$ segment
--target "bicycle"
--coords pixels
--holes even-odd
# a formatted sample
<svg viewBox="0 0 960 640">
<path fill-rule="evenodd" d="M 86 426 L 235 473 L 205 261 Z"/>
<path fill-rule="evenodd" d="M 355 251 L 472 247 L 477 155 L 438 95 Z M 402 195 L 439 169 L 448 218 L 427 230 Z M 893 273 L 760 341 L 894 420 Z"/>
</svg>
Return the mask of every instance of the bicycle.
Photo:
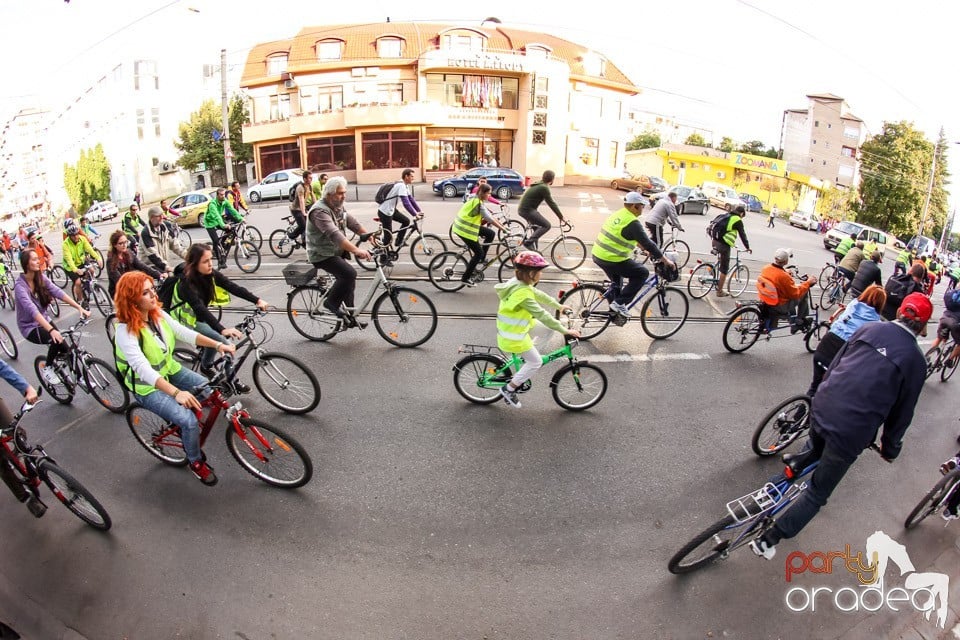
<svg viewBox="0 0 960 640">
<path fill-rule="evenodd" d="M 376 269 L 376 274 L 361 303 L 351 309 L 344 306 L 342 319 L 324 306 L 329 290 L 328 276 L 318 274 L 318 269 L 309 263 L 293 263 L 300 266 L 299 270 L 288 268 L 284 270 L 284 278 L 292 288 L 287 295 L 286 313 L 295 330 L 307 339 L 314 341 L 327 341 L 342 331 L 352 328 L 364 329 L 365 325 L 356 319 L 373 300 L 371 318 L 379 335 L 390 344 L 404 348 L 419 346 L 429 340 L 436 330 L 438 317 L 436 309 L 431 300 L 418 290 L 394 284 L 385 273 L 381 263 L 387 251 L 376 245 L 371 251 Z M 385 290 L 374 302 L 373 296 L 381 286 Z"/>
<path fill-rule="evenodd" d="M 81 288 L 82 293 L 80 303 L 83 308 L 89 310 L 91 299 L 99 311 L 105 318 L 114 312 L 112 298 L 104 288 L 99 283 L 94 280 L 94 274 L 91 267 L 97 263 L 90 261 L 85 263 L 84 267 L 84 271 L 81 277 Z"/>
<path fill-rule="evenodd" d="M 407 225 L 394 231 L 384 229 L 381 224 L 374 233 L 374 237 L 378 238 L 378 243 L 383 246 L 384 258 L 392 262 L 398 261 L 400 251 L 409 245 L 410 258 L 419 269 L 427 270 L 433 257 L 448 250 L 446 244 L 437 234 L 422 232 L 420 227 L 422 216 L 414 216 L 409 225 Z M 355 256 L 356 261 L 364 270 L 372 271 L 378 267 L 370 260 L 366 260 Z M 412 231 L 406 234 L 402 247 L 394 247 L 393 240 L 396 234 L 403 230 Z"/>
<path fill-rule="evenodd" d="M 573 230 L 573 225 L 565 219 L 558 225 L 560 234 L 547 242 L 547 248 L 540 252 L 544 255 L 549 254 L 551 262 L 558 268 L 565 271 L 573 271 L 582 265 L 586 258 L 587 252 L 585 244 L 580 238 L 566 234 Z M 529 226 L 524 233 L 524 244 L 528 241 L 533 231 Z"/>
<path fill-rule="evenodd" d="M 819 459 L 810 459 L 810 451 L 797 454 L 787 454 L 782 457 L 785 465 L 783 473 L 770 480 L 759 489 L 726 504 L 727 515 L 711 525 L 683 546 L 668 562 L 668 570 L 675 575 L 689 573 L 704 567 L 719 559 L 726 560 L 731 552 L 748 544 L 761 536 L 775 524 L 777 516 L 786 511 L 807 487 L 806 479 L 819 465 Z M 874 443 L 869 448 L 880 451 Z"/>
<path fill-rule="evenodd" d="M 689 246 L 684 240 L 677 238 L 678 228 L 671 225 L 670 230 L 670 239 L 663 244 L 660 248 L 662 253 L 671 252 L 676 253 L 678 257 L 677 268 L 682 270 L 688 263 L 691 256 L 691 251 Z M 635 250 L 635 257 L 640 264 L 645 264 L 650 257 L 639 245 Z"/>
<path fill-rule="evenodd" d="M 37 356 L 34 362 L 34 368 L 42 387 L 60 404 L 70 404 L 74 398 L 78 388 L 92 395 L 104 408 L 113 413 L 119 414 L 125 411 L 129 403 L 129 393 L 118 377 L 114 368 L 103 360 L 90 354 L 81 345 L 82 329 L 90 322 L 90 318 L 81 318 L 73 327 L 60 331 L 68 351 L 59 357 L 52 363 L 48 363 L 45 355 Z"/>
<path fill-rule="evenodd" d="M 18 346 L 12 333 L 6 325 L 0 322 L 0 348 L 10 359 L 15 360 L 18 358 L 19 352 Z"/>
<path fill-rule="evenodd" d="M 925 355 L 927 365 L 925 377 L 927 379 L 939 370 L 942 383 L 948 381 L 957 369 L 960 358 L 956 359 L 951 367 L 947 367 L 947 361 L 956 344 L 951 335 L 942 343 Z"/>
<path fill-rule="evenodd" d="M 462 279 L 471 256 L 470 249 L 464 246 L 456 251 L 447 251 L 436 255 L 430 263 L 428 270 L 428 276 L 432 284 L 442 291 L 455 292 L 467 285 Z M 492 243 L 483 243 L 487 248 L 487 257 L 477 265 L 471 277 L 473 283 L 483 282 L 485 269 L 498 262 L 497 278 L 500 283 L 512 276 L 514 269 L 513 260 L 521 249 L 520 240 L 522 236 L 504 236 Z M 489 249 L 494 246 L 499 246 L 495 253 Z"/>
<path fill-rule="evenodd" d="M 225 359 L 221 358 L 214 364 L 218 374 L 209 384 L 190 390 L 198 397 L 208 391 L 207 396 L 200 401 L 201 409 L 195 411 L 200 424 L 200 447 L 204 444 L 222 411 L 229 425 L 225 432 L 227 449 L 243 469 L 258 479 L 273 486 L 290 489 L 303 486 L 310 481 L 313 471 L 312 461 L 302 446 L 284 431 L 252 417 L 243 407 L 241 402 L 229 403 L 217 385 L 223 381 Z M 127 425 L 138 442 L 152 455 L 168 465 L 178 467 L 186 466 L 188 462 L 180 435 L 180 427 L 171 423 L 137 403 L 133 403 L 126 411 Z"/>
<path fill-rule="evenodd" d="M 912 529 L 924 519 L 935 513 L 943 511 L 960 484 L 960 468 L 956 468 L 943 476 L 914 508 L 905 519 L 904 525 L 905 529 Z"/>
<path fill-rule="evenodd" d="M 321 394 L 319 382 L 313 372 L 299 360 L 286 354 L 265 351 L 262 346 L 272 338 L 274 330 L 270 324 L 261 320 L 268 313 L 258 309 L 243 318 L 236 328 L 246 335 L 237 345 L 238 353 L 234 360 L 234 367 L 224 379 L 223 390 L 230 395 L 234 394 L 233 381 L 249 355 L 253 354 L 252 374 L 254 385 L 263 397 L 274 406 L 287 413 L 298 415 L 309 413 L 318 405 Z M 176 347 L 174 356 L 193 370 L 199 372 L 201 363 L 200 351 Z M 241 355 L 238 351 L 246 347 Z"/>
<path fill-rule="evenodd" d="M 697 260 L 697 266 L 691 269 L 687 287 L 689 295 L 695 299 L 701 299 L 710 293 L 719 283 L 719 258 L 712 263 Z M 727 287 L 731 296 L 738 297 L 744 292 L 749 283 L 750 275 L 749 268 L 741 262 L 740 255 L 747 250 L 736 249 L 736 255 L 732 266 L 727 275 Z M 718 255 L 717 249 L 711 249 L 712 255 Z"/>
<path fill-rule="evenodd" d="M 838 304 L 843 305 L 847 292 L 845 288 L 847 281 L 846 277 L 837 269 L 836 269 L 824 288 L 819 299 L 819 307 L 826 311 Z"/>
<path fill-rule="evenodd" d="M 811 398 L 804 394 L 791 396 L 769 411 L 760 422 L 752 437 L 751 446 L 755 454 L 762 457 L 768 457 L 776 454 L 788 447 L 806 433 L 810 427 L 811 407 Z"/>
<path fill-rule="evenodd" d="M 524 237 L 527 227 L 525 223 L 520 220 L 512 219 L 509 214 L 509 207 L 505 204 L 501 204 L 498 210 L 490 211 L 491 215 L 507 229 L 506 233 L 497 228 L 497 240 L 501 239 L 505 235 Z M 452 223 L 448 231 L 448 235 L 453 245 L 459 247 L 465 247 L 463 238 L 454 232 L 454 224 Z"/>
<path fill-rule="evenodd" d="M 758 300 L 753 300 L 742 303 L 738 302 L 725 325 L 722 339 L 724 347 L 730 352 L 741 353 L 753 346 L 762 335 L 768 340 L 772 339 L 794 335 L 791 326 L 796 317 L 789 315 L 789 322 L 781 327 L 778 323 L 780 316 L 773 313 L 771 308 Z M 830 325 L 827 321 L 820 322 L 819 309 L 812 302 L 812 296 L 808 289 L 807 294 L 810 311 L 805 320 L 807 327 L 803 332 L 804 343 L 808 352 L 813 353 L 820 341 L 829 329 Z M 784 332 L 784 335 L 773 335 L 778 332 Z"/>
<path fill-rule="evenodd" d="M 826 289 L 831 281 L 838 273 L 838 263 L 827 261 L 821 271 L 818 277 L 818 283 L 821 289 Z"/>
<path fill-rule="evenodd" d="M 239 239 L 238 229 L 243 223 L 237 225 L 228 225 L 219 240 L 221 252 L 225 260 L 233 252 L 235 264 L 243 273 L 253 273 L 259 269 L 261 262 L 261 255 L 259 250 L 251 241 L 244 239 Z"/>
<path fill-rule="evenodd" d="M 287 215 L 282 218 L 287 224 L 286 228 L 273 230 L 269 238 L 268 245 L 272 253 L 280 258 L 287 258 L 297 249 L 306 248 L 305 237 L 304 232 L 294 239 L 293 235 L 298 231 L 298 226 L 293 215 Z"/>
<path fill-rule="evenodd" d="M 496 347 L 466 344 L 458 348 L 458 353 L 469 353 L 454 365 L 454 386 L 461 396 L 474 404 L 491 404 L 502 398 L 500 389 L 507 384 L 524 362 L 519 354 L 506 355 Z M 602 369 L 586 361 L 577 360 L 572 351 L 580 341 L 569 338 L 563 347 L 542 356 L 543 365 L 566 357 L 567 363 L 556 371 L 550 382 L 553 398 L 560 407 L 570 411 L 582 411 L 594 406 L 602 400 L 607 388 L 607 379 Z M 517 389 L 518 393 L 526 393 L 531 387 L 531 381 L 527 380 Z"/>
<path fill-rule="evenodd" d="M 11 272 L 8 270 L 1 275 L 0 276 L 0 308 L 7 307 L 11 310 L 15 310 L 15 301 L 12 286 L 9 275 Z"/>
<path fill-rule="evenodd" d="M 39 400 L 34 404 L 24 403 L 0 438 L 2 461 L 12 472 L 18 483 L 17 489 L 10 487 L 19 500 L 21 491 L 26 494 L 22 500 L 34 516 L 40 518 L 46 511 L 47 507 L 41 500 L 39 490 L 42 481 L 60 502 L 85 523 L 101 531 L 108 531 L 113 526 L 109 514 L 94 496 L 77 480 L 48 455 L 41 445 L 28 445 L 25 430 L 18 425 L 25 415 L 39 404 Z"/>
<path fill-rule="evenodd" d="M 236 228 L 236 233 L 237 237 L 254 245 L 259 252 L 262 248 L 263 240 L 262 235 L 258 228 L 252 225 L 248 224 L 244 218 L 233 224 Z"/>
<path fill-rule="evenodd" d="M 669 285 L 657 262 L 654 271 L 626 307 L 631 310 L 650 292 L 655 293 L 644 301 L 640 311 L 640 320 L 643 331 L 652 339 L 664 339 L 677 333 L 685 323 L 689 312 L 689 301 L 681 289 Z M 611 310 L 610 305 L 618 293 L 611 281 L 605 280 L 601 283 L 576 281 L 570 290 L 560 292 L 559 301 L 573 310 L 567 314 L 569 328 L 579 330 L 582 340 L 589 340 L 601 334 L 612 323 L 622 327 L 629 319 Z M 558 310 L 557 318 L 564 320 Z"/>
</svg>

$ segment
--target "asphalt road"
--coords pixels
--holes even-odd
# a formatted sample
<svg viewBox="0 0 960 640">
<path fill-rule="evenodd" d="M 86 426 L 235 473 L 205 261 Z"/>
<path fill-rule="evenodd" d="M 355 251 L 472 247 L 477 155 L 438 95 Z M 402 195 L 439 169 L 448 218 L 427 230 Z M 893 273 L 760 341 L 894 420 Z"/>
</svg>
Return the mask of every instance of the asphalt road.
<svg viewBox="0 0 960 640">
<path fill-rule="evenodd" d="M 936 465 L 955 450 L 956 403 L 947 396 L 958 382 L 928 381 L 901 458 L 891 467 L 873 455 L 862 456 L 819 517 L 796 540 L 783 541 L 777 560 L 764 563 L 744 549 L 717 566 L 680 579 L 666 572 L 667 559 L 685 542 L 725 513 L 725 503 L 758 487 L 781 466 L 753 456 L 749 439 L 760 417 L 781 399 L 807 389 L 812 364 L 799 336 L 762 342 L 740 356 L 722 348 L 720 319 L 735 304 L 728 299 L 691 301 L 691 320 L 674 338 L 654 343 L 633 322 L 578 347 L 578 356 L 599 360 L 610 382 L 601 404 L 579 415 L 561 410 L 549 395 L 550 364 L 539 373 L 521 408 L 470 405 L 453 390 L 451 371 L 460 343 L 494 344 L 496 299 L 489 283 L 455 294 L 438 292 L 409 264 L 399 264 L 394 275 L 414 279 L 442 314 L 437 334 L 420 349 L 391 348 L 371 327 L 319 344 L 300 339 L 281 312 L 269 318 L 277 332 L 267 348 L 294 354 L 312 366 L 322 385 L 322 401 L 310 417 L 286 417 L 254 394 L 244 399 L 253 413 L 290 431 L 309 451 L 315 466 L 313 481 L 301 490 L 285 491 L 262 485 L 235 464 L 216 432 L 205 449 L 221 480 L 213 489 L 202 486 L 188 471 L 163 466 L 139 447 L 122 418 L 106 413 L 87 395 L 64 407 L 47 400 L 25 423 L 32 439 L 40 442 L 102 500 L 115 522 L 109 534 L 96 533 L 53 502 L 45 518 L 36 520 L 10 498 L 0 499 L 0 530 L 7 560 L 0 575 L 0 619 L 38 631 L 36 637 L 145 638 L 562 638 L 836 637 L 873 614 L 880 636 L 897 614 L 844 613 L 831 606 L 794 614 L 783 603 L 790 586 L 849 585 L 842 575 L 804 575 L 785 583 L 784 558 L 792 551 L 862 549 L 866 535 L 881 529 L 907 545 L 919 570 L 956 538 L 933 520 L 906 534 L 901 527 L 906 514 L 939 476 Z M 815 275 L 828 256 L 815 234 L 750 216 L 748 229 L 757 260 L 749 261 L 754 277 L 777 246 L 792 246 L 796 262 Z M 558 189 L 558 201 L 588 242 L 621 193 Z M 279 277 L 282 262 L 267 254 L 262 269 L 245 283 L 265 299 L 282 307 L 287 288 Z M 445 230 L 458 206 L 421 194 L 430 230 Z M 695 253 L 707 251 L 706 216 L 682 219 Z M 278 224 L 281 207 L 259 207 L 251 218 L 266 237 Z M 17 368 L 31 379 L 36 347 L 22 342 Z M 550 269 L 541 287 L 551 293 L 569 285 L 570 276 Z M 110 352 L 98 324 L 84 342 L 102 356 Z M 374 206 L 368 202 L 355 206 L 367 222 Z M 560 343 L 556 337 L 542 335 L 541 349 Z M 13 313 L 3 311 L 0 320 L 13 327 Z M 15 394 L 5 385 L 0 394 L 11 403 Z"/>
</svg>

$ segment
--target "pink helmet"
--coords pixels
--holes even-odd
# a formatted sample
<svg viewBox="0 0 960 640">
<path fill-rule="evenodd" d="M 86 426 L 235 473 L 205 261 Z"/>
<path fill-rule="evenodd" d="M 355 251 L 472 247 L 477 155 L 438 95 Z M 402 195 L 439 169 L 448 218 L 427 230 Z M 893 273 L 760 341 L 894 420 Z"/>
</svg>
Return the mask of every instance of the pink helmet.
<svg viewBox="0 0 960 640">
<path fill-rule="evenodd" d="M 519 253 L 514 259 L 515 266 L 520 266 L 530 268 L 541 269 L 546 267 L 549 265 L 539 252 L 528 250 Z"/>
</svg>

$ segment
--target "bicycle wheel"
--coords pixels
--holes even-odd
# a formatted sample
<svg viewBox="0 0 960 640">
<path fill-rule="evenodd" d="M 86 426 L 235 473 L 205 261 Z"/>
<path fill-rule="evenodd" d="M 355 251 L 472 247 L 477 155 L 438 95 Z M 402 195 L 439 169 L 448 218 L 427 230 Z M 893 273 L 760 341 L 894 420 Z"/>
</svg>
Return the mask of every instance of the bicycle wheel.
<svg viewBox="0 0 960 640">
<path fill-rule="evenodd" d="M 259 269 L 261 262 L 261 255 L 259 249 L 252 243 L 245 239 L 237 244 L 233 252 L 235 263 L 240 270 L 245 273 L 253 273 Z"/>
<path fill-rule="evenodd" d="M 758 340 L 762 327 L 762 321 L 758 308 L 751 306 L 746 306 L 736 311 L 727 322 L 724 329 L 722 341 L 725 348 L 731 352 L 738 353 L 746 351 Z"/>
<path fill-rule="evenodd" d="M 126 412 L 126 419 L 128 426 L 136 439 L 149 453 L 166 464 L 173 466 L 184 466 L 188 463 L 181 439 L 179 427 L 165 420 L 158 415 L 137 404 L 132 404 Z"/>
<path fill-rule="evenodd" d="M 503 371 L 500 376 L 492 377 L 505 363 L 504 358 L 491 354 L 471 354 L 458 361 L 453 368 L 453 379 L 455 388 L 462 397 L 475 404 L 491 404 L 501 399 L 500 388 L 512 378 L 514 372 L 509 368 Z M 485 374 L 491 384 L 484 384 Z"/>
<path fill-rule="evenodd" d="M 242 239 L 250 243 L 256 247 L 258 251 L 262 249 L 263 240 L 262 235 L 258 228 L 251 225 L 246 225 Z"/>
<path fill-rule="evenodd" d="M 673 335 L 682 328 L 688 316 L 689 310 L 689 303 L 687 297 L 680 289 L 668 286 L 656 291 L 653 296 L 647 298 L 641 308 L 641 326 L 644 332 L 653 339 L 663 339 Z"/>
<path fill-rule="evenodd" d="M 200 353 L 195 349 L 186 349 L 188 348 L 176 347 L 173 352 L 173 357 L 184 366 L 194 371 L 199 371 Z"/>
<path fill-rule="evenodd" d="M 10 301 L 11 296 L 10 296 L 6 285 L 0 285 L 0 308 L 7 307 Z"/>
<path fill-rule="evenodd" d="M 414 238 L 411 242 L 409 251 L 411 259 L 417 267 L 423 270 L 428 269 L 433 257 L 446 251 L 446 246 L 442 239 L 435 234 L 430 233 Z"/>
<path fill-rule="evenodd" d="M 286 309 L 289 320 L 296 331 L 306 338 L 313 341 L 326 341 L 338 334 L 340 323 L 336 315 L 327 309 L 322 304 L 328 292 L 316 285 L 308 285 L 296 288 L 288 294 L 287 305 Z"/>
<path fill-rule="evenodd" d="M 738 531 L 740 527 L 729 514 L 713 524 L 695 537 L 678 551 L 668 562 L 668 570 L 674 574 L 683 574 L 692 572 L 710 564 L 720 557 L 725 558 L 728 552 L 749 542 L 750 536 L 745 536 L 736 542 L 736 546 L 732 546 L 739 535 Z"/>
<path fill-rule="evenodd" d="M 8 327 L 4 324 L 0 323 L 0 347 L 7 356 L 11 359 L 17 359 L 19 351 L 17 343 Z"/>
<path fill-rule="evenodd" d="M 71 475 L 50 460 L 45 458 L 39 462 L 37 471 L 41 479 L 45 482 L 57 499 L 75 515 L 89 525 L 101 531 L 106 531 L 111 528 L 112 522 L 108 513 L 95 497 L 78 481 Z"/>
<path fill-rule="evenodd" d="M 844 296 L 843 290 L 841 284 L 833 284 L 822 291 L 819 301 L 819 307 L 823 310 L 828 310 L 837 305 L 837 303 L 842 301 Z"/>
<path fill-rule="evenodd" d="M 177 234 L 177 238 L 181 244 L 184 248 L 188 248 L 192 246 L 193 242 L 192 238 L 187 230 L 183 228 L 178 228 Z"/>
<path fill-rule="evenodd" d="M 60 317 L 60 307 L 58 302 L 56 298 L 52 298 L 48 309 L 54 317 Z"/>
<path fill-rule="evenodd" d="M 50 272 L 50 280 L 61 289 L 65 289 L 68 283 L 68 278 L 65 271 L 61 265 L 55 265 Z"/>
<path fill-rule="evenodd" d="M 119 379 L 113 367 L 102 359 L 95 357 L 86 357 L 84 361 L 84 370 L 83 374 L 90 394 L 105 408 L 111 412 L 119 414 L 124 412 L 128 407 L 130 399 L 128 388 Z"/>
<path fill-rule="evenodd" d="M 692 270 L 687 285 L 688 292 L 693 299 L 700 299 L 706 296 L 716 285 L 716 279 L 714 265 L 709 263 L 701 263 Z"/>
<path fill-rule="evenodd" d="M 371 317 L 375 327 L 381 337 L 391 344 L 404 348 L 417 347 L 431 338 L 437 327 L 438 317 L 436 309 L 431 300 L 419 291 L 411 288 L 393 286 L 376 300 L 372 308 Z"/>
<path fill-rule="evenodd" d="M 461 290 L 466 284 L 461 280 L 466 271 L 467 261 L 462 253 L 452 252 L 444 252 L 434 257 L 431 261 L 428 268 L 428 276 L 432 284 L 442 291 L 453 292 Z"/>
<path fill-rule="evenodd" d="M 98 283 L 93 283 L 91 287 L 91 293 L 94 303 L 99 311 L 105 318 L 111 315 L 114 311 L 112 299 L 104 288 Z"/>
<path fill-rule="evenodd" d="M 821 340 L 825 337 L 831 326 L 829 322 L 821 321 L 807 332 L 804 338 L 807 351 L 811 353 L 815 352 Z"/>
<path fill-rule="evenodd" d="M 105 327 L 105 331 L 111 346 L 115 346 L 115 337 L 117 322 L 116 313 L 112 313 L 107 316 L 104 323 Z"/>
<path fill-rule="evenodd" d="M 955 469 L 940 479 L 934 486 L 914 508 L 907 517 L 904 523 L 905 529 L 912 529 L 924 519 L 940 510 L 945 504 L 950 496 L 960 484 L 960 469 Z"/>
<path fill-rule="evenodd" d="M 102 252 L 99 248 L 94 248 L 94 252 L 99 256 L 99 262 L 94 262 L 91 266 L 93 271 L 94 278 L 98 278 L 101 276 L 105 263 L 105 258 Z"/>
<path fill-rule="evenodd" d="M 255 360 L 252 369 L 253 382 L 260 394 L 271 404 L 285 412 L 292 414 L 304 414 L 313 410 L 319 402 L 321 393 L 319 383 L 315 375 L 301 362 L 293 357 L 278 353 L 264 353 Z"/>
<path fill-rule="evenodd" d="M 564 271 L 572 271 L 581 266 L 584 262 L 587 254 L 586 247 L 582 240 L 576 237 L 567 235 L 560 238 L 552 245 L 550 253 L 551 260 L 555 266 Z"/>
<path fill-rule="evenodd" d="M 765 457 L 775 455 L 790 445 L 806 432 L 809 427 L 810 419 L 810 398 L 805 395 L 796 395 L 784 401 L 765 415 L 754 432 L 751 443 L 754 452 L 759 456 Z"/>
<path fill-rule="evenodd" d="M 62 404 L 70 404 L 74 397 L 74 390 L 72 384 L 62 379 L 53 366 L 50 366 L 48 371 L 46 356 L 37 356 L 34 362 L 35 372 L 42 386 L 46 392 L 58 402 Z"/>
<path fill-rule="evenodd" d="M 953 374 L 957 368 L 958 362 L 960 362 L 960 358 L 957 358 L 954 362 L 952 367 L 947 365 L 945 360 L 941 370 L 940 377 L 942 382 L 946 382 Z M 6 347 L 3 348 L 6 350 Z"/>
<path fill-rule="evenodd" d="M 564 294 L 560 299 L 561 304 L 572 307 L 570 329 L 580 330 L 581 340 L 589 340 L 601 334 L 609 326 L 611 319 L 610 302 L 605 296 L 605 289 L 599 285 L 588 283 L 575 287 Z M 562 322 L 563 318 L 558 313 L 558 317 Z"/>
<path fill-rule="evenodd" d="M 821 289 L 827 289 L 837 272 L 837 266 L 832 264 L 827 264 L 821 271 L 818 277 L 818 283 Z"/>
<path fill-rule="evenodd" d="M 273 254 L 280 258 L 286 258 L 290 256 L 294 249 L 294 241 L 290 240 L 285 229 L 277 229 L 269 236 L 268 245 Z"/>
<path fill-rule="evenodd" d="M 448 231 L 448 235 L 451 241 L 454 246 L 462 248 L 466 246 L 464 242 L 463 238 L 454 232 L 454 226 L 452 223 Z"/>
<path fill-rule="evenodd" d="M 729 274 L 727 282 L 728 290 L 733 297 L 739 297 L 745 290 L 749 284 L 750 272 L 746 265 L 740 264 Z"/>
<path fill-rule="evenodd" d="M 586 362 L 572 362 L 562 367 L 556 373 L 550 383 L 553 397 L 556 403 L 563 408 L 570 411 L 581 411 L 594 406 L 603 398 L 607 389 L 607 378 L 602 369 Z"/>
<path fill-rule="evenodd" d="M 678 257 L 677 268 L 680 269 L 684 268 L 690 260 L 691 252 L 689 245 L 685 241 L 678 239 L 672 240 L 665 245 L 663 249 L 664 252 L 671 251 L 677 253 Z"/>
<path fill-rule="evenodd" d="M 508 236 L 517 236 L 522 239 L 525 234 L 527 227 L 522 221 L 513 219 L 511 219 L 501 223 L 507 230 L 506 234 L 501 230 L 497 229 L 497 240 L 501 241 Z M 457 246 L 463 246 L 462 244 Z"/>
<path fill-rule="evenodd" d="M 225 431 L 228 450 L 242 467 L 249 473 L 258 479 L 273 486 L 284 488 L 296 488 L 305 485 L 311 479 L 313 470 L 312 463 L 307 453 L 298 442 L 281 430 L 251 417 L 240 418 Z"/>
<path fill-rule="evenodd" d="M 925 375 L 925 379 L 928 379 L 932 374 L 938 370 L 942 353 L 942 347 L 939 346 L 932 349 L 925 354 L 926 368 Z"/>
</svg>

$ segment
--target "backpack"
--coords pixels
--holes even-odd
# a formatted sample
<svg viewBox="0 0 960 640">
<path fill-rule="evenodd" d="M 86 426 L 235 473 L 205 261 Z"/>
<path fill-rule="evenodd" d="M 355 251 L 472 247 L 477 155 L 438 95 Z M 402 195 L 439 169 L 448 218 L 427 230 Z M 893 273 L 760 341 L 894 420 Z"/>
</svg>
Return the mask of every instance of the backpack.
<svg viewBox="0 0 960 640">
<path fill-rule="evenodd" d="M 726 212 L 717 216 L 707 225 L 706 230 L 707 236 L 714 240 L 721 241 L 726 233 L 726 229 L 732 214 Z"/>
<path fill-rule="evenodd" d="M 392 190 L 396 183 L 394 181 L 389 183 L 385 183 L 381 185 L 375 195 L 374 199 L 377 204 L 383 204 L 387 200 L 391 190 Z"/>
<path fill-rule="evenodd" d="M 891 276 L 887 281 L 884 288 L 887 294 L 887 301 L 886 305 L 895 309 L 899 307 L 905 297 L 915 290 L 914 281 L 908 272 L 897 276 Z"/>
<path fill-rule="evenodd" d="M 182 263 L 174 269 L 174 273 L 164 279 L 157 288 L 157 293 L 158 299 L 162 302 L 163 308 L 167 313 L 171 313 L 172 311 L 174 289 L 178 283 L 182 280 L 183 274 L 183 265 Z"/>
<path fill-rule="evenodd" d="M 954 313 L 960 313 L 960 290 L 956 289 L 950 289 L 944 295 L 944 303 L 947 310 Z"/>
</svg>

